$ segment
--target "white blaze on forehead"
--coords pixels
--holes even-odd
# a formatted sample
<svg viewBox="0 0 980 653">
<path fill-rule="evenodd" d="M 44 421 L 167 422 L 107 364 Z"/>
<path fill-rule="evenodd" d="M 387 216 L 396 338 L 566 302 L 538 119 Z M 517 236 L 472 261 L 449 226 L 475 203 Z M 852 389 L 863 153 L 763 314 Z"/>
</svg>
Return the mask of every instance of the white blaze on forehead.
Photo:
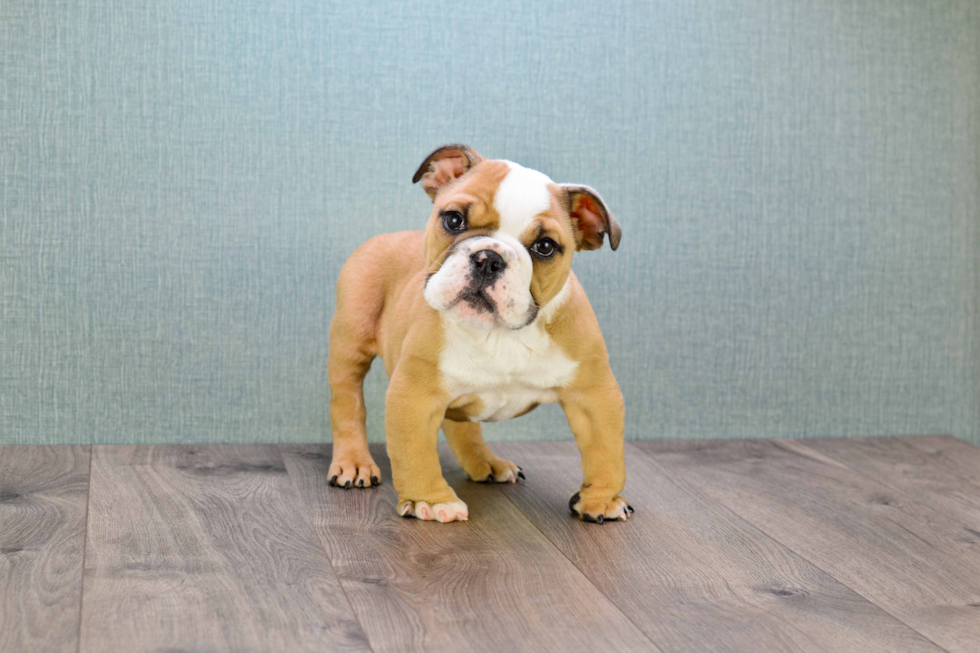
<svg viewBox="0 0 980 653">
<path fill-rule="evenodd" d="M 494 207 L 500 217 L 499 231 L 518 239 L 531 224 L 535 216 L 548 210 L 551 205 L 551 194 L 547 185 L 553 183 L 549 177 L 538 171 L 526 168 L 510 161 L 505 161 L 510 170 L 498 187 L 494 200 Z"/>
</svg>

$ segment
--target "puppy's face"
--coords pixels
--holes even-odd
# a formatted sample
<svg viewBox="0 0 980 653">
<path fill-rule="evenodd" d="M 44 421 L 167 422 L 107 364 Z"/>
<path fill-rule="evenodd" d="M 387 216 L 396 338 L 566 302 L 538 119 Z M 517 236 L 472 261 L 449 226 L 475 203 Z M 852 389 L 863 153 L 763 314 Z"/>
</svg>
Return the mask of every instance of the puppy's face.
<svg viewBox="0 0 980 653">
<path fill-rule="evenodd" d="M 606 232 L 614 249 L 619 245 L 620 229 L 597 194 L 587 187 L 557 184 L 543 174 L 508 161 L 485 160 L 465 145 L 441 147 L 426 159 L 415 176 L 432 198 L 434 205 L 424 239 L 428 273 L 424 294 L 428 303 L 436 310 L 472 328 L 521 329 L 534 321 L 540 311 L 562 291 L 569 274 L 573 253 L 579 249 L 593 249 L 601 246 Z"/>
</svg>

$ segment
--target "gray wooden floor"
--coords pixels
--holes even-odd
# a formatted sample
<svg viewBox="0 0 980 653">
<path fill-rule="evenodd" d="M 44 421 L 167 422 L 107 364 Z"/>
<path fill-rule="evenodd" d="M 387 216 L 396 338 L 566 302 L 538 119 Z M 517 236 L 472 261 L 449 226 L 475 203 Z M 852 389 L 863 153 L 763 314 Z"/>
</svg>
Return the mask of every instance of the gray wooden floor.
<svg viewBox="0 0 980 653">
<path fill-rule="evenodd" d="M 627 497 L 637 510 L 630 523 L 584 524 L 568 515 L 567 499 L 577 488 L 580 462 L 573 442 L 497 444 L 497 452 L 523 465 L 527 483 L 494 487 L 467 482 L 446 449 L 443 453 L 445 475 L 470 507 L 470 522 L 442 525 L 398 518 L 391 481 L 369 492 L 328 487 L 329 445 L 114 446 L 0 447 L 0 651 L 393 651 L 420 650 L 495 651 L 980 651 L 980 449 L 947 437 L 836 440 L 651 442 L 627 444 Z M 387 457 L 379 447 L 374 455 L 390 480 Z"/>
</svg>

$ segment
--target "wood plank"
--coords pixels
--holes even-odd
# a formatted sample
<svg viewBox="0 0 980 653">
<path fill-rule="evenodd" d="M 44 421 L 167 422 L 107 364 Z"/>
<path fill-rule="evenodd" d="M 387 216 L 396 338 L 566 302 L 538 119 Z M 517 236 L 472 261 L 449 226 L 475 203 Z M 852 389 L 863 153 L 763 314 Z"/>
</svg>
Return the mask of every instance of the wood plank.
<svg viewBox="0 0 980 653">
<path fill-rule="evenodd" d="M 943 464 L 959 476 L 974 480 L 980 478 L 980 447 L 951 436 L 914 436 L 901 438 L 905 441 L 933 456 L 930 460 L 930 464 Z"/>
<path fill-rule="evenodd" d="M 441 454 L 446 478 L 469 507 L 469 521 L 444 525 L 396 516 L 396 494 L 389 480 L 376 489 L 346 491 L 328 486 L 329 445 L 282 446 L 285 461 L 374 651 L 489 651 L 528 650 L 553 651 L 655 651 L 654 645 L 573 566 L 496 487 L 467 482 L 444 445 Z M 374 446 L 373 453 L 387 480 L 391 478 L 389 461 L 382 448 Z"/>
<path fill-rule="evenodd" d="M 495 444 L 495 452 L 523 466 L 528 483 L 501 488 L 556 546 L 639 627 L 666 651 L 747 651 L 751 650 L 836 651 L 938 651 L 938 647 L 720 505 L 707 499 L 681 481 L 671 479 L 650 458 L 627 449 L 629 479 L 625 494 L 637 511 L 627 523 L 610 523 L 599 527 L 578 521 L 569 514 L 566 500 L 576 488 L 581 473 L 578 450 L 573 442 Z"/>
<path fill-rule="evenodd" d="M 958 537 L 963 542 L 980 544 L 980 448 L 948 437 L 930 437 L 916 438 L 883 437 L 879 438 L 821 438 L 806 441 L 805 445 L 837 461 L 958 521 L 962 527 Z"/>
<path fill-rule="evenodd" d="M 0 651 L 73 651 L 77 649 L 82 580 L 89 465 L 89 448 L 80 446 L 4 446 L 0 448 L 0 596 Z"/>
<path fill-rule="evenodd" d="M 930 462 L 940 459 L 943 465 L 946 465 L 955 470 L 957 474 L 974 480 L 980 477 L 980 447 L 951 436 L 912 436 L 901 439 L 934 456 Z"/>
<path fill-rule="evenodd" d="M 304 512 L 276 448 L 270 445 L 218 446 L 106 446 L 94 447 L 81 634 L 81 651 L 207 650 L 212 651 L 276 650 L 286 651 L 369 650 L 336 578 Z"/>
<path fill-rule="evenodd" d="M 644 442 L 631 445 L 653 457 L 672 478 L 683 479 L 939 645 L 951 651 L 976 651 L 980 638 L 980 560 L 975 543 L 956 540 L 962 526 L 938 512 L 856 472 L 797 441 L 730 441 Z"/>
</svg>

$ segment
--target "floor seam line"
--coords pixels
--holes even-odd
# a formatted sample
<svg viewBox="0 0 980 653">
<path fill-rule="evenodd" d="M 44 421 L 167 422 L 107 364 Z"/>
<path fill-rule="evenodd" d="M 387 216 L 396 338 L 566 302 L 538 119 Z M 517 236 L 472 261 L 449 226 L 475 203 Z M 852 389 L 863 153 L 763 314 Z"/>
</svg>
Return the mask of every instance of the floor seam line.
<svg viewBox="0 0 980 653">
<path fill-rule="evenodd" d="M 81 561 L 80 586 L 79 615 L 77 652 L 81 653 L 82 633 L 82 626 L 84 599 L 84 584 L 90 511 L 91 497 L 93 460 L 95 455 L 95 449 L 96 445 L 88 445 L 89 461 L 87 478 L 86 479 L 86 505 L 84 525 L 83 543 Z"/>
<path fill-rule="evenodd" d="M 376 651 L 369 639 L 368 635 L 350 599 L 333 563 L 332 556 L 313 522 L 311 514 L 301 494 L 289 465 L 282 451 L 282 444 L 275 444 L 276 450 L 282 461 L 297 499 L 318 541 L 341 591 L 360 630 L 365 642 L 371 651 Z"/>
</svg>

